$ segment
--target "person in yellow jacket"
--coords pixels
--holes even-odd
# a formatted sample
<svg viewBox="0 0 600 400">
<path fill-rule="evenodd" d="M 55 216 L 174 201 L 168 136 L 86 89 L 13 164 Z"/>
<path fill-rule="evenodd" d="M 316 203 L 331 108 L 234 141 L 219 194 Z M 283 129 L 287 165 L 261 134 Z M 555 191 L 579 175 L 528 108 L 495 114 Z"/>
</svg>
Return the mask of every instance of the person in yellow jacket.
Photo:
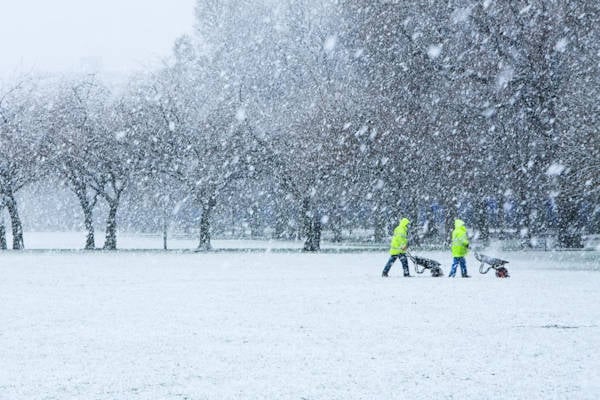
<svg viewBox="0 0 600 400">
<path fill-rule="evenodd" d="M 382 273 L 382 277 L 388 277 L 389 270 L 391 269 L 393 263 L 399 258 L 402 264 L 405 277 L 410 277 L 408 263 L 406 252 L 408 248 L 408 227 L 410 223 L 410 220 L 406 218 L 402 218 L 394 231 L 390 246 L 390 257 Z"/>
<path fill-rule="evenodd" d="M 459 219 L 455 219 L 455 227 L 452 233 L 452 241 L 451 248 L 453 259 L 453 263 L 448 277 L 455 277 L 457 266 L 460 265 L 462 277 L 467 278 L 471 277 L 467 274 L 467 270 L 465 257 L 468 251 L 469 241 L 467 235 L 467 230 L 463 221 Z"/>
</svg>

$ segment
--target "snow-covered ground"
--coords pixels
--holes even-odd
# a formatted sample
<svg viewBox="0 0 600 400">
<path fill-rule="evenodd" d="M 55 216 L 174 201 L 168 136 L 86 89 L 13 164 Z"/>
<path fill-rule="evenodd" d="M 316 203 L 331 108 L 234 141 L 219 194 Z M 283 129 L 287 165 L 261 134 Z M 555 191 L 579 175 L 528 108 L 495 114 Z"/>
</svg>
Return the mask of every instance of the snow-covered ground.
<svg viewBox="0 0 600 400">
<path fill-rule="evenodd" d="M 30 249 L 44 249 L 75 250 L 84 248 L 86 234 L 79 232 L 25 232 L 25 248 Z M 212 239 L 211 244 L 216 249 L 302 249 L 304 241 L 280 240 L 232 240 Z M 159 235 L 152 235 L 130 234 L 118 234 L 118 248 L 126 250 L 154 250 L 163 249 L 163 238 Z M 175 237 L 169 236 L 167 242 L 168 249 L 177 250 L 195 250 L 198 245 L 198 239 Z M 104 242 L 104 233 L 99 231 L 96 235 L 96 246 L 101 248 Z M 348 244 L 333 244 L 324 242 L 322 248 L 347 248 Z M 354 245 L 351 247 L 374 247 L 370 245 L 364 244 L 362 245 Z M 11 244 L 12 236 L 8 234 L 8 243 Z"/>
<path fill-rule="evenodd" d="M 394 265 L 390 279 L 379 277 L 387 257 L 386 253 L 325 254 L 233 252 L 209 253 L 117 252 L 0 252 L 0 400 L 37 399 L 441 399 L 600 399 L 600 252 L 504 253 L 512 278 L 503 280 L 479 273 L 472 255 L 467 260 L 473 279 L 430 278 L 427 272 L 410 279 L 399 277 L 400 265 Z M 446 275 L 450 259 L 448 253 L 420 253 L 443 262 Z"/>
</svg>

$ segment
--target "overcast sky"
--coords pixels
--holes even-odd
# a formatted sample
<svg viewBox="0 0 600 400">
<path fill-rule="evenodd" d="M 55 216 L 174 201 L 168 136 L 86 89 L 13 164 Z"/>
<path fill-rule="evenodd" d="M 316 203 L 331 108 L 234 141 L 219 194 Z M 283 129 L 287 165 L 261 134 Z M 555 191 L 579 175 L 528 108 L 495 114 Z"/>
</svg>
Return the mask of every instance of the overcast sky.
<svg viewBox="0 0 600 400">
<path fill-rule="evenodd" d="M 0 0 L 0 74 L 5 76 L 27 71 L 51 72 L 77 70 L 87 65 L 98 65 L 106 72 L 129 72 L 144 68 L 169 54 L 174 40 L 182 34 L 192 32 L 195 0 Z"/>
</svg>

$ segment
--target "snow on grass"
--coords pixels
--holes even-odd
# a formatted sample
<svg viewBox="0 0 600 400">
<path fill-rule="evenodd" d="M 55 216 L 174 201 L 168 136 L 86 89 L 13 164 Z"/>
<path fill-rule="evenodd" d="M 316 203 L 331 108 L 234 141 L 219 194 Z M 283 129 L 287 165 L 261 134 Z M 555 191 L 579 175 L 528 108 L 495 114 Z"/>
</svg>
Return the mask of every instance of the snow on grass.
<svg viewBox="0 0 600 400">
<path fill-rule="evenodd" d="M 81 232 L 25 232 L 25 248 L 31 250 L 75 250 L 84 249 L 86 234 Z M 210 241 L 214 249 L 302 249 L 305 241 L 283 240 L 260 240 L 242 239 L 238 240 L 222 239 L 215 239 Z M 163 248 L 163 239 L 161 235 L 119 234 L 117 239 L 118 249 L 131 250 L 159 250 Z M 180 250 L 195 250 L 198 246 L 198 239 L 175 237 L 168 236 L 167 244 L 169 249 Z M 374 247 L 372 245 L 350 245 L 343 243 L 323 243 L 322 248 Z M 104 242 L 104 233 L 96 233 L 96 247 L 101 249 Z M 12 238 L 9 234 L 8 241 L 10 246 Z M 374 246 L 381 248 L 381 244 Z"/>
<path fill-rule="evenodd" d="M 597 252 L 533 253 L 508 253 L 510 279 L 496 279 L 491 272 L 481 276 L 471 255 L 467 260 L 472 279 L 430 278 L 427 273 L 408 279 L 400 277 L 400 264 L 394 265 L 389 280 L 380 277 L 387 253 L 327 254 L 271 253 L 106 253 L 0 252 L 0 399 L 344 399 L 517 398 L 538 399 L 561 398 L 595 399 L 600 395 L 597 373 L 600 362 L 600 293 Z M 450 259 L 447 253 L 423 253 L 419 255 L 440 260 L 447 275 Z"/>
</svg>

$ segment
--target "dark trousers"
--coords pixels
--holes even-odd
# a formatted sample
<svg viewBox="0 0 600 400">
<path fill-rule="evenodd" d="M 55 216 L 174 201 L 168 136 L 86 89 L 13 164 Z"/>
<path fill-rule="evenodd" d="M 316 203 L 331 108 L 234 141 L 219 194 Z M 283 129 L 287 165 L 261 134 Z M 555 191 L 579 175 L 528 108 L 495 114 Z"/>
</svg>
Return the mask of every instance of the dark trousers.
<svg viewBox="0 0 600 400">
<path fill-rule="evenodd" d="M 383 275 L 387 275 L 392 266 L 393 263 L 399 258 L 401 262 L 403 268 L 404 274 L 404 276 L 409 276 L 409 268 L 407 258 L 405 254 L 400 254 L 396 255 L 391 255 L 386 265 L 385 266 L 383 271 Z"/>
<path fill-rule="evenodd" d="M 449 277 L 454 277 L 456 273 L 457 266 L 460 265 L 461 272 L 462 276 L 466 276 L 467 274 L 466 262 L 465 257 L 453 257 L 453 262 L 450 273 L 449 272 Z"/>
</svg>

